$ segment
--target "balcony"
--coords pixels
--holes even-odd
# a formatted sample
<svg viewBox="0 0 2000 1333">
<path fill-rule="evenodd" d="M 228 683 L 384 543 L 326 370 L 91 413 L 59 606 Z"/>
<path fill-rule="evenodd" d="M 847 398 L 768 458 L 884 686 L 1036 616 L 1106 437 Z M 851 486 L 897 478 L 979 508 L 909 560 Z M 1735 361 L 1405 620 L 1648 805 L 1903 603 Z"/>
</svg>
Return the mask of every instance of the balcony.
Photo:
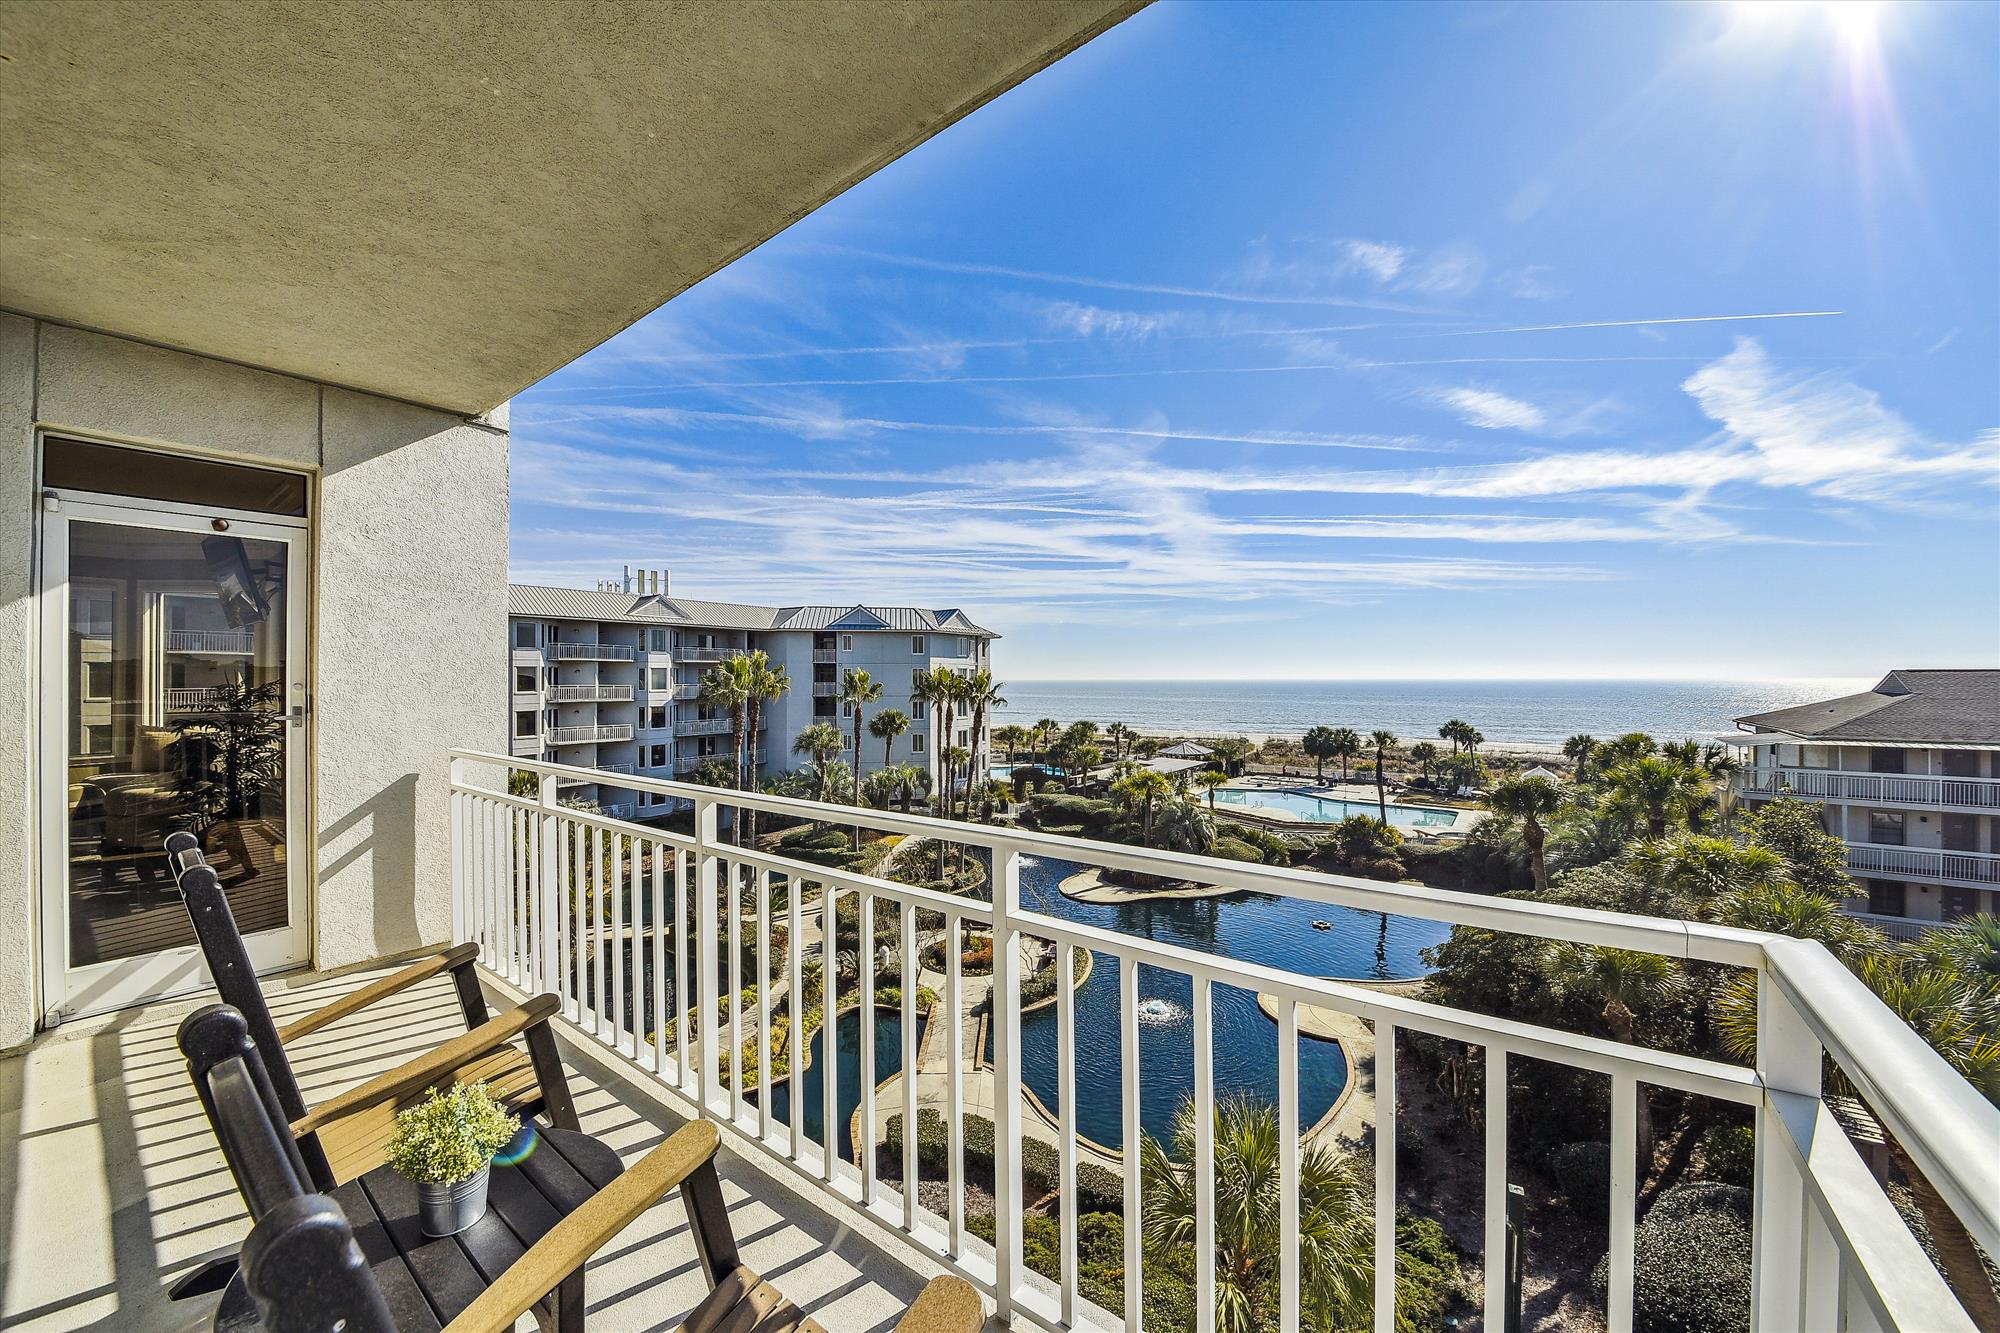
<svg viewBox="0 0 2000 1333">
<path fill-rule="evenodd" d="M 546 655 L 553 660 L 586 660 L 635 661 L 636 649 L 630 645 L 590 643 L 551 642 L 546 646 Z"/>
<path fill-rule="evenodd" d="M 631 702 L 634 697 L 634 686 L 628 685 L 573 684 L 552 686 L 547 690 L 547 698 L 552 702 L 560 703 L 573 702 Z"/>
<path fill-rule="evenodd" d="M 699 684 L 689 683 L 678 683 L 673 690 L 673 698 L 678 701 L 695 701 L 699 699 L 701 694 L 701 688 Z"/>
<path fill-rule="evenodd" d="M 697 664 L 720 662 L 739 650 L 716 646 L 710 647 L 680 647 L 675 649 L 673 655 L 679 661 Z"/>
<path fill-rule="evenodd" d="M 731 731 L 731 724 L 727 718 L 676 720 L 673 728 L 676 734 L 682 736 L 705 736 L 728 735 Z"/>
<path fill-rule="evenodd" d="M 247 630 L 170 630 L 167 634 L 167 652 L 174 653 L 237 655 L 249 655 L 255 651 L 255 632 Z"/>
<path fill-rule="evenodd" d="M 731 807 L 845 825 L 854 809 L 638 777 L 625 785 L 694 802 L 692 836 L 538 804 L 474 779 L 511 761 L 457 751 L 452 774 L 454 933 L 477 942 L 500 990 L 559 994 L 577 1063 L 606 1068 L 719 1123 L 732 1148 L 784 1177 L 828 1214 L 887 1229 L 902 1247 L 975 1283 L 1015 1326 L 1141 1328 L 1145 1265 L 1135 1226 L 1126 1231 L 1124 1310 L 1097 1310 L 1080 1287 L 1075 1247 L 1079 1170 L 1088 1161 L 1127 1217 L 1139 1216 L 1139 1158 L 1078 1145 L 1079 1105 L 1115 1099 L 1127 1144 L 1142 1130 L 1141 1025 L 1160 1020 L 1139 1001 L 1164 976 L 1187 1001 L 1176 1028 L 1190 1048 L 1194 1103 L 1216 1102 L 1221 997 L 1251 991 L 1275 1029 L 1281 1327 L 1297 1327 L 1302 1033 L 1338 1021 L 1373 1047 L 1360 1086 L 1396 1088 L 1397 1033 L 1426 1034 L 1479 1052 L 1484 1153 L 1473 1229 L 1493 1256 L 1508 1246 L 1509 1062 L 1538 1060 L 1585 1071 L 1609 1089 L 1608 1327 L 1633 1327 L 1638 1088 L 1665 1087 L 1748 1108 L 1757 1124 L 1751 1322 L 1756 1329 L 1969 1330 L 1970 1325 L 1821 1096 L 1822 1058 L 1832 1061 L 1984 1245 L 2000 1243 L 1989 1169 L 2000 1115 L 1818 944 L 1727 928 L 1449 892 L 868 810 L 870 828 L 966 843 L 991 863 L 991 897 L 962 897 L 731 845 L 719 832 Z M 1671 956 L 1756 972 L 1761 1047 L 1753 1068 L 1533 1026 L 1061 917 L 1021 893 L 1024 867 L 1050 858 L 1230 887 L 1327 906 Z M 724 1055 L 757 1047 L 781 999 L 837 1012 L 835 985 L 873 994 L 880 944 L 937 994 L 934 1009 L 920 1015 L 916 985 L 901 984 L 889 1009 L 900 1036 L 859 1042 L 858 1070 L 826 1069 L 819 1123 L 850 1126 L 859 1150 L 850 1157 L 775 1109 L 769 1059 L 741 1078 Z M 1086 953 L 1115 978 L 1107 1046 L 1078 1047 L 1082 991 L 1061 986 L 1040 1006 L 1021 999 L 1031 952 L 1049 956 L 1061 977 Z M 1394 1328 L 1396 1157 L 1374 1158 L 1375 1329 Z M 994 1245 L 971 1233 L 965 1209 L 971 1167 L 963 1116 L 992 1115 Z M 919 949 L 938 922 L 992 932 L 993 982 L 963 975 L 955 948 L 921 971 Z M 1196 1255 L 1212 1253 L 1216 1214 L 1213 1119 L 1197 1117 L 1193 1179 Z M 1053 1280 L 1027 1269 L 1023 1217 L 1051 1185 L 1060 1202 L 1061 1250 Z M 623 939 L 638 921 L 721 920 L 726 893 L 733 927 L 715 948 L 690 948 L 677 932 L 636 932 L 634 949 L 586 949 L 583 942 Z M 823 924 L 847 900 L 860 906 L 851 982 L 822 967 Z M 890 1116 L 914 1124 L 921 1109 L 939 1113 L 946 1142 L 933 1160 L 906 1134 L 900 1164 L 878 1152 Z M 662 1036 L 697 996 L 716 996 L 716 1041 L 675 1042 Z M 1031 1098 L 1024 1023 L 1042 1005 L 1034 1058 L 1052 1063 L 1060 1096 Z M 1396 1143 L 1399 1100 L 1369 1094 L 1360 1130 L 1375 1143 Z M 1485 1328 L 1507 1324 L 1506 1266 L 1487 1262 L 1482 1293 Z M 1215 1274 L 1194 1264 L 1196 1326 L 1211 1328 Z M 990 1068 L 963 1036 L 981 1004 L 992 1034 Z M 785 1023 L 781 1051 L 794 1071 L 805 1068 L 804 1033 Z M 1023 1170 L 1030 1139 L 1046 1154 L 1032 1188 Z M 565 864 L 560 849 L 587 841 L 607 851 Z M 901 1076 L 876 1066 L 899 1043 Z M 613 892 L 574 891 L 571 872 Z"/>
<path fill-rule="evenodd" d="M 1846 866 L 1858 874 L 1876 878 L 1887 877 L 1973 887 L 2000 888 L 2000 854 L 1970 851 L 1956 851 L 1875 844 L 1850 844 L 1847 849 Z"/>
<path fill-rule="evenodd" d="M 832 698 L 837 696 L 840 688 L 838 682 L 824 681 L 816 681 L 811 683 L 811 698 Z"/>
<path fill-rule="evenodd" d="M 834 649 L 815 648 L 811 650 L 811 663 L 816 664 L 833 664 L 838 662 L 838 652 Z"/>
<path fill-rule="evenodd" d="M 210 686 L 206 687 L 175 687 L 164 690 L 164 705 L 167 712 L 184 712 L 197 710 L 209 703 L 223 697 L 225 687 Z"/>
<path fill-rule="evenodd" d="M 1737 775 L 1736 790 L 1749 795 L 1789 795 L 1823 801 L 1859 803 L 1887 807 L 1950 808 L 2000 811 L 2000 778 L 1953 777 L 1877 773 L 1782 766 L 1743 771 Z"/>
<path fill-rule="evenodd" d="M 603 725 L 575 725 L 550 728 L 545 734 L 548 744 L 557 745 L 626 741 L 633 737 L 633 727 L 629 724 L 607 724 Z"/>
</svg>

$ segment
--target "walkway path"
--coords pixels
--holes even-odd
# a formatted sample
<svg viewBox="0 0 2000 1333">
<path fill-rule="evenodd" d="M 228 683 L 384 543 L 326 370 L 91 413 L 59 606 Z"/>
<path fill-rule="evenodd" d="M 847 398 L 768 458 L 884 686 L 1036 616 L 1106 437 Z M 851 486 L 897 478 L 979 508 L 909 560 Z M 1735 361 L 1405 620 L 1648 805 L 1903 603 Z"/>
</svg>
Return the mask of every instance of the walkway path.
<svg viewBox="0 0 2000 1333">
<path fill-rule="evenodd" d="M 1376 1123 L 1375 1035 L 1372 1023 L 1342 1011 L 1303 1004 L 1298 1007 L 1298 1024 L 1301 1035 L 1339 1042 L 1349 1067 L 1349 1080 L 1331 1116 L 1309 1134 L 1312 1140 L 1352 1147 L 1366 1144 Z M 1352 983 L 1387 994 L 1416 996 L 1426 984 L 1422 979 L 1390 981 L 1357 981 Z M 1259 1007 L 1276 1022 L 1278 1018 L 1278 1003 L 1273 997 L 1259 994 Z"/>
</svg>

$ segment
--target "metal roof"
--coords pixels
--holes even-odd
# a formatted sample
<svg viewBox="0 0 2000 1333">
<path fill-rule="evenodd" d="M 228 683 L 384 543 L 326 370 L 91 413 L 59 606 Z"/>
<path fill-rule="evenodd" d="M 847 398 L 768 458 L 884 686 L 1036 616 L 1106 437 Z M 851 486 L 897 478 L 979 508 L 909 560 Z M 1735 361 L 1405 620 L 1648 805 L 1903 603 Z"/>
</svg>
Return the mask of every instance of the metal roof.
<svg viewBox="0 0 2000 1333">
<path fill-rule="evenodd" d="M 509 615 L 516 618 L 591 621 L 769 631 L 814 631 L 836 629 L 851 632 L 961 633 L 981 638 L 998 638 L 997 634 L 974 624 L 958 610 L 932 611 L 914 607 L 841 605 L 775 607 L 661 595 L 517 584 L 509 584 Z"/>
</svg>

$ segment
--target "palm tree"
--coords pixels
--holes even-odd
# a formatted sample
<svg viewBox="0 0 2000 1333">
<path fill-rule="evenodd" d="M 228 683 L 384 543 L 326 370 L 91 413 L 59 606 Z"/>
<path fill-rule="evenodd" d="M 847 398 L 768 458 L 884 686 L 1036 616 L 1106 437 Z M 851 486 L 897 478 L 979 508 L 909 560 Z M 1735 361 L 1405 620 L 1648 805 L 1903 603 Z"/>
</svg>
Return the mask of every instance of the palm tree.
<svg viewBox="0 0 2000 1333">
<path fill-rule="evenodd" d="M 747 658 L 738 653 L 706 670 L 700 680 L 699 701 L 707 707 L 726 709 L 731 735 L 731 760 L 735 788 L 744 789 L 745 724 L 754 672 Z M 739 810 L 732 813 L 732 822 L 740 844 L 744 835 Z"/>
<path fill-rule="evenodd" d="M 1426 740 L 1418 742 L 1410 748 L 1410 757 L 1420 764 L 1422 775 L 1428 780 L 1432 775 L 1433 770 L 1441 754 L 1438 745 Z"/>
<path fill-rule="evenodd" d="M 1562 753 L 1573 762 L 1576 779 L 1580 782 L 1586 779 L 1591 759 L 1599 748 L 1599 742 L 1593 737 L 1587 734 L 1576 734 L 1564 741 Z"/>
<path fill-rule="evenodd" d="M 785 666 L 772 664 L 764 650 L 758 649 L 742 655 L 746 662 L 745 751 L 749 787 L 756 787 L 757 769 L 756 750 L 764 705 L 788 693 L 790 688 L 789 674 Z M 744 810 L 743 821 L 746 836 L 751 842 L 756 838 L 757 811 Z"/>
<path fill-rule="evenodd" d="M 949 668 L 938 666 L 923 673 L 917 678 L 912 690 L 913 700 L 921 701 L 932 711 L 935 720 L 936 742 L 931 750 L 942 770 L 939 776 L 939 783 L 946 795 L 945 814 L 949 817 L 951 801 L 951 771 L 945 764 L 944 753 L 950 744 L 954 704 L 957 697 L 961 678 Z"/>
<path fill-rule="evenodd" d="M 1105 734 L 1112 742 L 1114 759 L 1121 757 L 1125 752 L 1126 743 L 1135 736 L 1132 730 L 1123 722 L 1113 722 L 1105 727 Z"/>
<path fill-rule="evenodd" d="M 865 706 L 878 702 L 883 698 L 884 687 L 864 669 L 851 668 L 844 671 L 838 697 L 841 703 L 851 708 L 853 715 L 853 749 L 855 760 L 854 803 L 860 805 L 861 740 Z"/>
<path fill-rule="evenodd" d="M 1463 740 L 1471 730 L 1470 724 L 1460 719 L 1452 719 L 1438 728 L 1438 737 L 1450 743 L 1452 756 L 1455 757 L 1459 754 Z"/>
<path fill-rule="evenodd" d="M 1544 850 L 1546 835 L 1542 820 L 1552 815 L 1561 807 L 1562 794 L 1554 784 L 1543 778 L 1510 777 L 1499 782 L 1486 796 L 1486 804 L 1496 815 L 1520 819 L 1537 893 L 1546 893 L 1549 886 Z"/>
<path fill-rule="evenodd" d="M 1306 731 L 1301 740 L 1301 747 L 1306 755 L 1314 759 L 1316 766 L 1316 780 L 1323 785 L 1325 760 L 1336 756 L 1331 744 L 1334 734 L 1333 729 L 1324 725 L 1315 725 Z"/>
<path fill-rule="evenodd" d="M 894 766 L 893 749 L 895 741 L 910 729 L 911 721 L 901 710 L 891 708 L 879 712 L 868 724 L 869 734 L 884 743 L 884 768 Z"/>
<path fill-rule="evenodd" d="M 1677 965 L 1661 955 L 1587 945 L 1559 944 L 1551 949 L 1545 970 L 1554 989 L 1602 1003 L 1601 1019 L 1615 1040 L 1633 1045 L 1637 1013 L 1672 1000 L 1686 985 L 1686 979 Z M 1638 1160 L 1642 1167 L 1652 1159 L 1653 1123 L 1646 1088 L 1640 1085 L 1636 1119 Z"/>
<path fill-rule="evenodd" d="M 1636 818 L 1644 818 L 1648 837 L 1655 840 L 1664 837 L 1669 819 L 1676 816 L 1685 819 L 1706 795 L 1706 784 L 1697 772 L 1683 764 L 1654 756 L 1646 756 L 1627 761 L 1610 770 L 1606 775 L 1611 785 L 1613 804 Z"/>
<path fill-rule="evenodd" d="M 1045 762 L 1049 757 L 1049 751 L 1055 740 L 1062 732 L 1061 724 L 1054 718 L 1044 717 L 1036 722 L 1031 729 L 1036 737 L 1036 743 L 1043 755 Z"/>
<path fill-rule="evenodd" d="M 1206 789 L 1208 802 L 1211 812 L 1216 808 L 1216 790 L 1227 783 L 1230 779 L 1226 773 L 1216 768 L 1208 768 L 1195 773 L 1192 780 L 1195 785 Z"/>
<path fill-rule="evenodd" d="M 1349 761 L 1362 751 L 1362 741 L 1358 733 L 1350 728 L 1342 727 L 1333 730 L 1329 745 L 1329 753 L 1331 757 L 1337 757 L 1341 760 L 1343 782 L 1347 781 L 1349 774 Z"/>
<path fill-rule="evenodd" d="M 1387 730 L 1377 729 L 1370 734 L 1369 742 L 1375 752 L 1375 782 L 1378 793 L 1378 814 L 1382 823 L 1387 827 L 1386 800 L 1386 761 L 1388 754 L 1397 747 L 1397 737 Z"/>
<path fill-rule="evenodd" d="M 970 712 L 971 721 L 970 738 L 973 759 L 977 759 L 981 740 L 989 714 L 1006 706 L 1007 700 L 1001 692 L 1002 685 L 994 680 L 990 672 L 983 669 L 964 679 L 962 697 Z M 973 790 L 973 774 L 968 770 L 966 788 L 966 816 L 970 819 Z"/>
<path fill-rule="evenodd" d="M 828 785 L 832 763 L 838 756 L 844 745 L 844 740 L 838 728 L 827 722 L 815 722 L 802 729 L 793 741 L 792 752 L 809 756 L 815 768 L 816 788 L 816 799 L 822 802 L 831 800 Z"/>
<path fill-rule="evenodd" d="M 1226 1333 L 1244 1333 L 1275 1326 L 1279 1268 L 1285 1241 L 1281 1233 L 1281 1140 L 1275 1107 L 1226 1096 L 1213 1104 L 1215 1254 L 1194 1259 L 1215 1264 L 1216 1327 Z M 1298 1231 L 1296 1241 L 1303 1324 L 1315 1328 L 1366 1328 L 1371 1320 L 1374 1272 L 1372 1178 L 1355 1156 L 1315 1143 L 1300 1148 L 1298 1166 Z M 1139 1144 L 1144 1246 L 1150 1255 L 1177 1258 L 1196 1243 L 1199 1184 L 1194 1171 L 1199 1111 L 1189 1099 L 1176 1115 L 1170 1147 L 1148 1136 Z"/>
<path fill-rule="evenodd" d="M 1172 794 L 1172 784 L 1164 775 L 1152 769 L 1141 769 L 1113 784 L 1113 791 L 1129 802 L 1140 806 L 1142 813 L 1142 845 L 1151 845 L 1154 803 Z"/>
<path fill-rule="evenodd" d="M 1028 729 L 1018 725 L 1008 724 L 995 729 L 991 738 L 1005 747 L 1008 763 L 1013 764 L 1018 749 L 1028 743 L 1030 734 Z"/>
</svg>

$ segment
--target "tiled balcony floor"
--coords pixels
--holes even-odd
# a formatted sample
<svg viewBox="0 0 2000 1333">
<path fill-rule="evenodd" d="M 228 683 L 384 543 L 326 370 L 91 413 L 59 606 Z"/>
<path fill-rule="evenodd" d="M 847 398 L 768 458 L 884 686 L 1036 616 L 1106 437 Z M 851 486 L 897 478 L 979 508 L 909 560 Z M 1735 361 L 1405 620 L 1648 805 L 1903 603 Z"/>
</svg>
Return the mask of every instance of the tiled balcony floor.
<svg viewBox="0 0 2000 1333">
<path fill-rule="evenodd" d="M 0 1326 L 13 1330 L 175 1330 L 205 1327 L 213 1299 L 171 1304 L 166 1285 L 211 1258 L 236 1251 L 248 1221 L 189 1083 L 173 1037 L 180 1018 L 208 1000 L 196 997 L 65 1025 L 20 1053 L 0 1058 Z M 727 1155 L 721 1173 L 734 1227 L 746 1261 L 836 1333 L 887 1333 L 922 1283 L 906 1265 L 912 1255 L 881 1233 L 850 1227 L 757 1166 Z M 602 1252 L 589 1271 L 590 1327 L 608 1333 L 674 1329 L 705 1290 L 677 1194 L 648 1212 Z M 377 1073 L 464 1029 L 448 984 L 438 979 L 292 1047 L 309 1102 Z M 682 1123 L 652 1095 L 608 1076 L 592 1079 L 572 1065 L 571 1076 L 584 1126 L 632 1160 Z M 361 973 L 334 978 L 266 981 L 280 1025 L 381 974 Z"/>
</svg>

